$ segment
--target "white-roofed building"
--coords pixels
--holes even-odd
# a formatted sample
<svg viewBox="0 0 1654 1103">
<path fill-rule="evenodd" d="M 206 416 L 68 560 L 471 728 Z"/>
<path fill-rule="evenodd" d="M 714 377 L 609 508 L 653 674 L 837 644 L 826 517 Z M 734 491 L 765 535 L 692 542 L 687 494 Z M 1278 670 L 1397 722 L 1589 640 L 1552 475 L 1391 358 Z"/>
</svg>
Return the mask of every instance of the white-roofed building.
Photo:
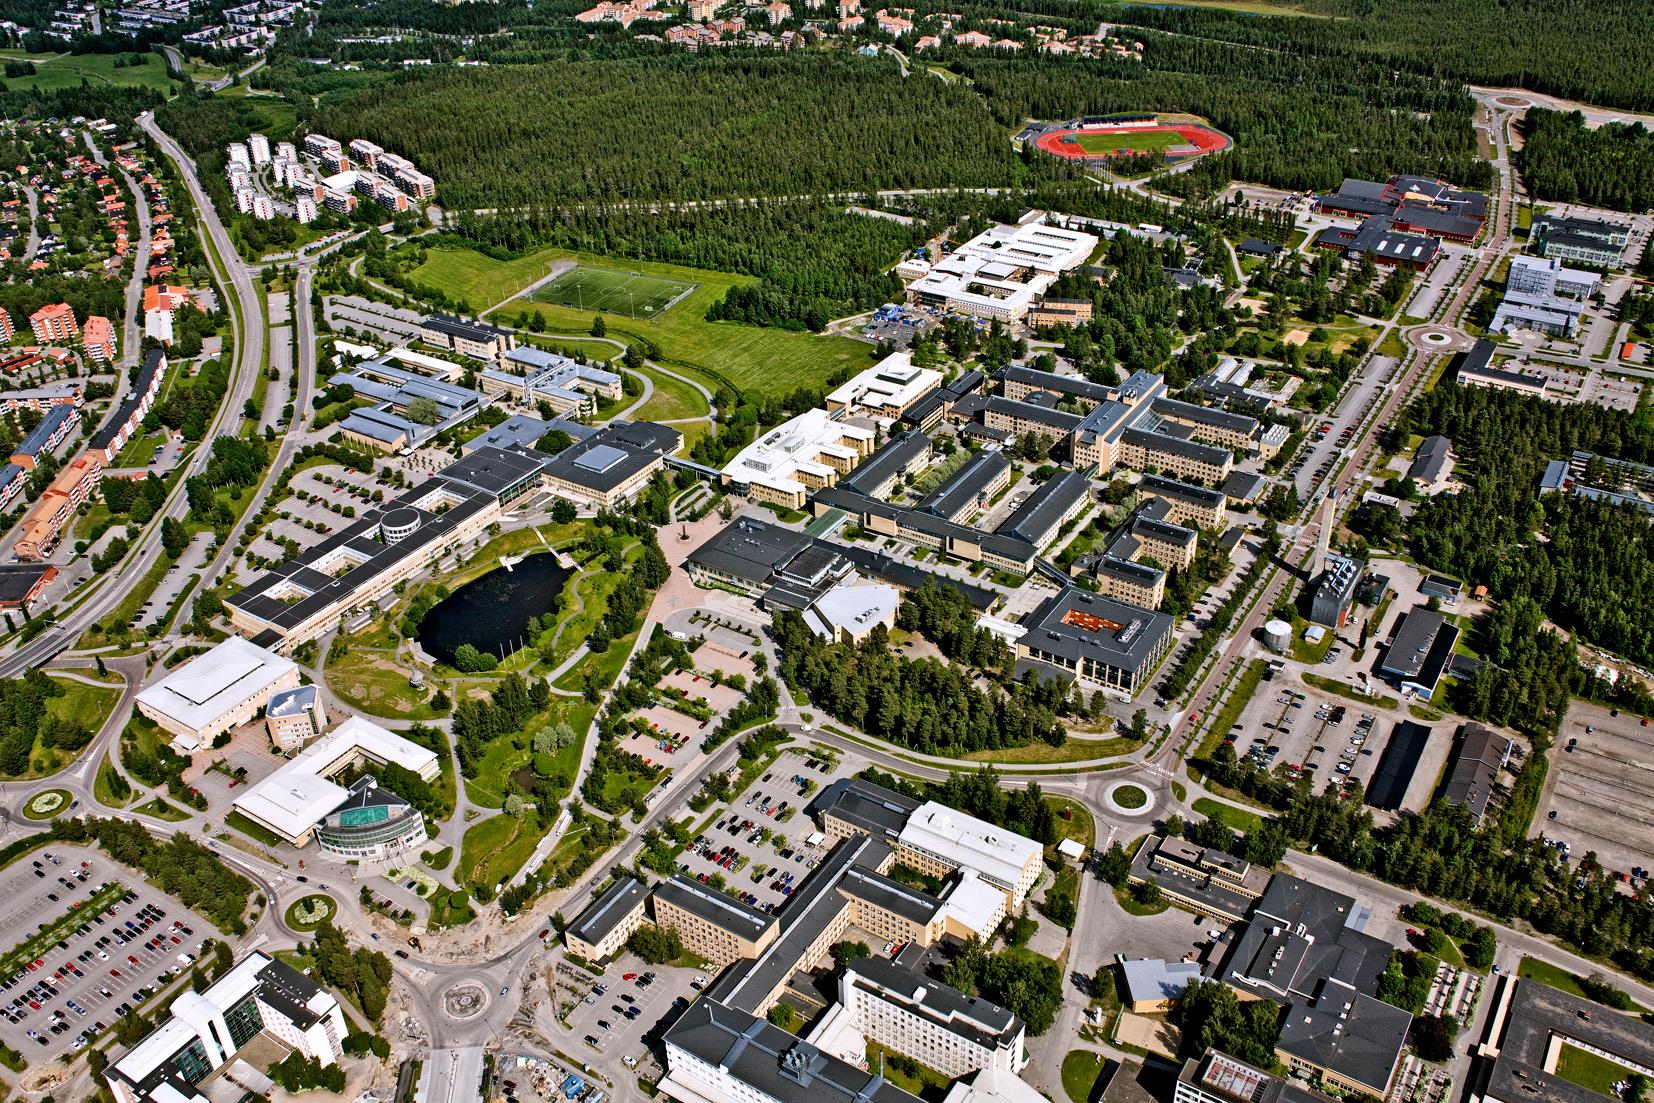
<svg viewBox="0 0 1654 1103">
<path fill-rule="evenodd" d="M 816 599 L 803 613 L 804 622 L 816 634 L 836 642 L 855 643 L 865 638 L 877 624 L 887 629 L 894 628 L 896 611 L 901 601 L 901 593 L 892 586 L 863 579 L 853 574 Z"/>
<path fill-rule="evenodd" d="M 211 743 L 216 736 L 255 718 L 273 693 L 299 686 L 299 672 L 296 663 L 238 637 L 230 637 L 205 654 L 182 666 L 137 695 L 138 710 L 174 737 L 172 745 L 182 753 L 191 753 Z"/>
<path fill-rule="evenodd" d="M 968 869 L 961 872 L 960 878 L 947 893 L 941 915 L 944 933 L 962 939 L 977 937 L 988 942 L 1007 913 L 1007 897 L 1002 889 L 985 881 L 973 871 Z"/>
<path fill-rule="evenodd" d="M 908 285 L 908 300 L 913 303 L 934 306 L 975 317 L 1020 320 L 1062 273 L 1083 266 L 1099 244 L 1096 236 L 1045 224 L 1043 211 L 1029 211 L 1019 223 L 994 225 L 937 262 Z"/>
<path fill-rule="evenodd" d="M 829 412 L 836 413 L 840 411 L 892 421 L 941 384 L 941 372 L 914 366 L 910 352 L 897 351 L 844 383 L 826 396 L 825 405 Z"/>
<path fill-rule="evenodd" d="M 825 410 L 812 409 L 771 430 L 739 452 L 722 471 L 727 485 L 755 501 L 768 502 L 794 509 L 802 508 L 811 491 L 833 486 L 872 453 L 876 436 L 874 429 L 838 421 Z"/>
<path fill-rule="evenodd" d="M 1012 909 L 1019 907 L 1041 874 L 1043 850 L 1039 843 L 1006 829 L 933 801 L 925 803 L 912 813 L 897 839 L 898 861 L 935 876 L 945 876 L 958 869 L 970 869 L 1009 896 Z"/>
<path fill-rule="evenodd" d="M 318 823 L 349 800 L 351 793 L 329 778 L 349 765 L 394 763 L 428 781 L 436 778 L 441 770 L 435 754 L 363 718 L 354 715 L 234 800 L 234 809 L 298 847 L 308 843 Z"/>
<path fill-rule="evenodd" d="M 242 958 L 224 977 L 200 993 L 185 990 L 171 1003 L 171 1017 L 108 1068 L 103 1076 L 118 1103 L 203 1103 L 197 1086 L 232 1062 L 236 1053 L 263 1032 L 304 1056 L 329 1066 L 338 1062 L 348 1027 L 336 998 L 303 974 L 259 951 Z"/>
</svg>

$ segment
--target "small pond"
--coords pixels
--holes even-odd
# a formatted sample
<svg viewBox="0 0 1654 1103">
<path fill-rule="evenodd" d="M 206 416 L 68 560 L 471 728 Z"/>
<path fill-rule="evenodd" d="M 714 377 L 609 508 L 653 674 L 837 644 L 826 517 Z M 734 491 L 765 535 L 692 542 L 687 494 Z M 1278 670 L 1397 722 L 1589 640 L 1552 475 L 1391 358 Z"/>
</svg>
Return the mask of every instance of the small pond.
<svg viewBox="0 0 1654 1103">
<path fill-rule="evenodd" d="M 507 568 L 501 567 L 463 586 L 429 611 L 421 626 L 418 639 L 422 649 L 443 662 L 452 665 L 456 648 L 468 642 L 481 651 L 499 656 L 507 655 L 528 642 L 526 628 L 529 619 L 554 610 L 571 571 L 560 565 L 551 553 L 534 554 Z"/>
</svg>

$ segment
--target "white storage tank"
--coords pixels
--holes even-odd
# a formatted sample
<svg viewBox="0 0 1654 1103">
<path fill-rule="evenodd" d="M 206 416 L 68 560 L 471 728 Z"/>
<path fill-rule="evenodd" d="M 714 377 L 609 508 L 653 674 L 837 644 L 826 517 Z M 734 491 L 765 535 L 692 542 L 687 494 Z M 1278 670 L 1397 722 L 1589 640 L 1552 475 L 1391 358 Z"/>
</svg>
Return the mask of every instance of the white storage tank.
<svg viewBox="0 0 1654 1103">
<path fill-rule="evenodd" d="M 1292 631 L 1291 623 L 1278 619 L 1272 619 L 1263 626 L 1262 637 L 1264 645 L 1271 650 L 1280 653 L 1286 652 L 1290 646 Z"/>
</svg>

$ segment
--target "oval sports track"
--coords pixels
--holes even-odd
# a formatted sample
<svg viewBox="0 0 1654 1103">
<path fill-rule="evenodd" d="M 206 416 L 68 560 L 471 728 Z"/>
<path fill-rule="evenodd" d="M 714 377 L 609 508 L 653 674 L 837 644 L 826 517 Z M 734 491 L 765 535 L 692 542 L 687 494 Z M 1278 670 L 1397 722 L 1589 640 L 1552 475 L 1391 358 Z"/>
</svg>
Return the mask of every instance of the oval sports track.
<svg viewBox="0 0 1654 1103">
<path fill-rule="evenodd" d="M 1125 153 L 1142 152 L 1168 152 L 1171 143 L 1165 138 L 1144 142 L 1141 136 L 1149 134 L 1176 135 L 1189 145 L 1196 146 L 1197 152 L 1179 156 L 1199 156 L 1229 148 L 1232 143 L 1227 136 L 1200 124 L 1159 124 L 1148 126 L 1110 126 L 1106 125 L 1070 127 L 1049 131 L 1039 136 L 1035 142 L 1037 148 L 1050 155 L 1071 160 L 1087 160 L 1106 159 Z M 1092 148 L 1088 151 L 1075 139 L 1085 139 Z"/>
</svg>

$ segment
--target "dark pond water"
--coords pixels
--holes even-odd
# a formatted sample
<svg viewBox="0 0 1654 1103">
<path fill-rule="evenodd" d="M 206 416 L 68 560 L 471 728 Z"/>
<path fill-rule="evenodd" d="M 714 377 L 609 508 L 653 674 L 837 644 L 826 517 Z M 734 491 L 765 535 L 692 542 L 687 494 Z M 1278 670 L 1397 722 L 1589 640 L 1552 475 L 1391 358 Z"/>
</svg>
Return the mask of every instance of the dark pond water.
<svg viewBox="0 0 1654 1103">
<path fill-rule="evenodd" d="M 558 564 L 555 555 L 544 553 L 530 556 L 509 569 L 499 568 L 461 587 L 427 614 L 419 632 L 420 647 L 443 662 L 452 664 L 456 649 L 465 642 L 495 656 L 507 655 L 527 641 L 526 625 L 530 618 L 555 610 L 560 594 L 571 572 Z"/>
</svg>

